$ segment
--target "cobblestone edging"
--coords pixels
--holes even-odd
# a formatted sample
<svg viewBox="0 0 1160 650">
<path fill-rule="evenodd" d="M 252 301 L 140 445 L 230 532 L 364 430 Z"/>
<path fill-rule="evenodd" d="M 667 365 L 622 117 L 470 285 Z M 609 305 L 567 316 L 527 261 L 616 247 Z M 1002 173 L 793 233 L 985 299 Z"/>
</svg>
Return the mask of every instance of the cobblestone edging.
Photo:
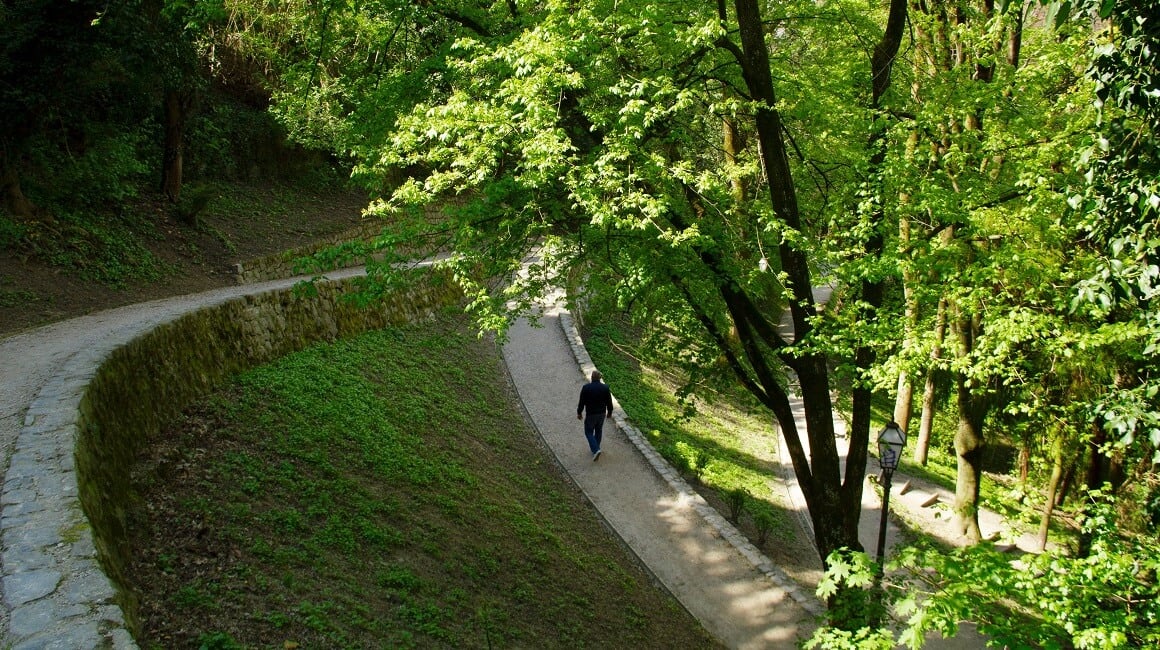
<svg viewBox="0 0 1160 650">
<path fill-rule="evenodd" d="M 778 567 L 686 482 L 677 470 L 668 463 L 646 438 L 623 414 L 623 410 L 618 407 L 612 416 L 617 425 L 658 473 L 672 488 L 690 501 L 701 517 L 738 551 L 759 571 L 770 579 L 775 585 L 788 593 L 793 600 L 809 613 L 820 616 L 825 610 L 822 603 Z M 586 349 L 572 314 L 566 310 L 561 309 L 559 322 L 585 380 L 596 368 Z"/>
<path fill-rule="evenodd" d="M 317 294 L 308 296 L 286 287 L 256 287 L 253 294 L 207 299 L 195 309 L 166 318 L 146 316 L 112 332 L 97 345 L 77 351 L 41 389 L 25 414 L 0 494 L 0 539 L 2 546 L 4 607 L 9 611 L 8 638 L 0 641 L 7 650 L 62 649 L 134 649 L 134 598 L 115 585 L 127 551 L 117 536 L 124 523 L 123 497 L 127 494 L 128 467 L 142 441 L 158 430 L 161 422 L 241 369 L 262 363 L 319 340 L 332 340 L 396 322 L 419 320 L 459 297 L 451 282 L 394 294 L 382 308 L 361 310 L 341 297 L 352 289 L 348 280 L 320 283 Z"/>
</svg>

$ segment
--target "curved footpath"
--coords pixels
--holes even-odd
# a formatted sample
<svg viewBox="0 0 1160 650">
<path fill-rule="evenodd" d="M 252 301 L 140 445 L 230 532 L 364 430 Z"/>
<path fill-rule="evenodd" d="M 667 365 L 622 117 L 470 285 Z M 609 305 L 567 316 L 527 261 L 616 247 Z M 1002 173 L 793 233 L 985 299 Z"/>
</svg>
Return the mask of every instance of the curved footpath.
<svg viewBox="0 0 1160 650">
<path fill-rule="evenodd" d="M 614 414 L 615 426 L 606 423 L 600 461 L 593 462 L 575 412 L 580 387 L 593 368 L 570 316 L 561 306 L 561 295 L 545 300 L 537 328 L 522 319 L 513 327 L 503 353 L 520 398 L 541 435 L 571 477 L 615 531 L 665 587 L 717 638 L 730 648 L 792 648 L 812 630 L 814 616 L 822 612 L 821 604 L 787 577 L 689 487 L 624 418 L 618 404 Z"/>
<path fill-rule="evenodd" d="M 592 365 L 559 295 L 545 299 L 538 328 L 521 319 L 513 328 L 502 353 L 528 415 L 561 464 L 607 522 L 653 574 L 715 636 L 730 648 L 792 648 L 811 631 L 822 605 L 775 566 L 691 489 L 616 409 L 615 422 L 607 425 L 602 460 L 593 463 L 574 413 L 578 392 Z M 96 565 L 94 549 L 59 558 L 51 571 L 42 564 L 64 523 L 48 519 L 30 527 L 37 506 L 9 496 L 21 493 L 10 485 L 16 474 L 33 475 L 38 484 L 53 484 L 72 469 L 71 449 L 48 456 L 29 452 L 30 441 L 50 435 L 54 403 L 82 390 L 99 359 L 140 335 L 187 312 L 248 295 L 286 288 L 301 278 L 226 288 L 123 307 L 41 327 L 0 339 L 0 443 L 4 452 L 3 567 L 0 643 L 24 638 L 12 648 L 86 648 L 96 633 L 96 623 L 61 630 L 104 581 L 90 579 Z M 863 542 L 871 549 L 876 539 L 877 497 L 868 489 Z M 118 621 L 119 609 L 110 605 L 102 615 Z M 134 648 L 131 639 L 117 638 L 115 647 Z M 354 269 L 328 275 L 337 279 L 362 272 Z M 48 549 L 29 553 L 25 548 L 35 542 Z M 34 640 L 50 629 L 53 642 Z M 75 501 L 75 493 L 60 496 Z M 892 525 L 891 541 L 898 535 Z"/>
</svg>

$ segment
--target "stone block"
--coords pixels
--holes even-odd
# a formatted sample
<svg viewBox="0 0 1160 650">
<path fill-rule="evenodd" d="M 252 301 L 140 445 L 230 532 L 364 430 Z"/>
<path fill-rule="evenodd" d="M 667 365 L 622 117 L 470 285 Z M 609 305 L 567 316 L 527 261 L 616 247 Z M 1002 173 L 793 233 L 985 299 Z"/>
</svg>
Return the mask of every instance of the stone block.
<svg viewBox="0 0 1160 650">
<path fill-rule="evenodd" d="M 8 575 L 3 578 L 5 604 L 12 609 L 41 598 L 55 591 L 61 579 L 61 573 L 55 570 L 42 569 Z"/>
</svg>

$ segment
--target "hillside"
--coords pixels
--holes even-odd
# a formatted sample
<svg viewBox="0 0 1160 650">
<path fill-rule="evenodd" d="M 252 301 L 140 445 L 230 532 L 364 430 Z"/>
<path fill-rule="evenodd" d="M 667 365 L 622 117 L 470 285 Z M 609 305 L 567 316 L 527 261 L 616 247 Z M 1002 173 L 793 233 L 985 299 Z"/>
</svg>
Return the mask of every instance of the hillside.
<svg viewBox="0 0 1160 650">
<path fill-rule="evenodd" d="M 234 264 L 265 255 L 297 247 L 354 227 L 360 222 L 365 200 L 359 193 L 341 189 L 295 187 L 272 185 L 219 185 L 209 196 L 196 228 L 182 223 L 169 205 L 155 196 L 137 199 L 124 207 L 121 228 L 103 242 L 105 251 L 121 245 L 130 255 L 111 258 L 106 264 L 115 265 L 141 257 L 137 242 L 156 259 L 118 283 L 85 278 L 95 276 L 92 238 L 69 237 L 76 227 L 64 222 L 19 225 L 32 233 L 60 234 L 67 245 L 40 251 L 27 243 L 28 237 L 18 245 L 0 240 L 0 300 L 0 336 L 43 324 L 122 305 L 196 292 L 234 283 Z M 66 261 L 62 264 L 49 264 L 45 257 Z M 74 258 L 87 260 L 69 264 Z"/>
</svg>

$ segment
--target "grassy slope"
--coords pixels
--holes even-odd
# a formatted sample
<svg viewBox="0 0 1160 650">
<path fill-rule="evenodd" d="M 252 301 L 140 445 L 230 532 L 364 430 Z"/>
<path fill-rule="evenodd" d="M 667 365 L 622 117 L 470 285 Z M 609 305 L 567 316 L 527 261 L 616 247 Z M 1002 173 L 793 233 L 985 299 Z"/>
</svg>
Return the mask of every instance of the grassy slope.
<svg viewBox="0 0 1160 650">
<path fill-rule="evenodd" d="M 558 471 L 553 459 L 518 413 L 494 345 L 476 338 L 461 315 L 450 313 L 437 324 L 389 330 L 330 345 L 321 345 L 243 375 L 234 386 L 195 408 L 155 442 L 134 477 L 143 497 L 131 515 L 137 589 L 142 593 L 143 648 L 249 647 L 353 648 L 410 647 L 707 647 L 713 644 L 681 607 L 653 586 Z"/>
</svg>

